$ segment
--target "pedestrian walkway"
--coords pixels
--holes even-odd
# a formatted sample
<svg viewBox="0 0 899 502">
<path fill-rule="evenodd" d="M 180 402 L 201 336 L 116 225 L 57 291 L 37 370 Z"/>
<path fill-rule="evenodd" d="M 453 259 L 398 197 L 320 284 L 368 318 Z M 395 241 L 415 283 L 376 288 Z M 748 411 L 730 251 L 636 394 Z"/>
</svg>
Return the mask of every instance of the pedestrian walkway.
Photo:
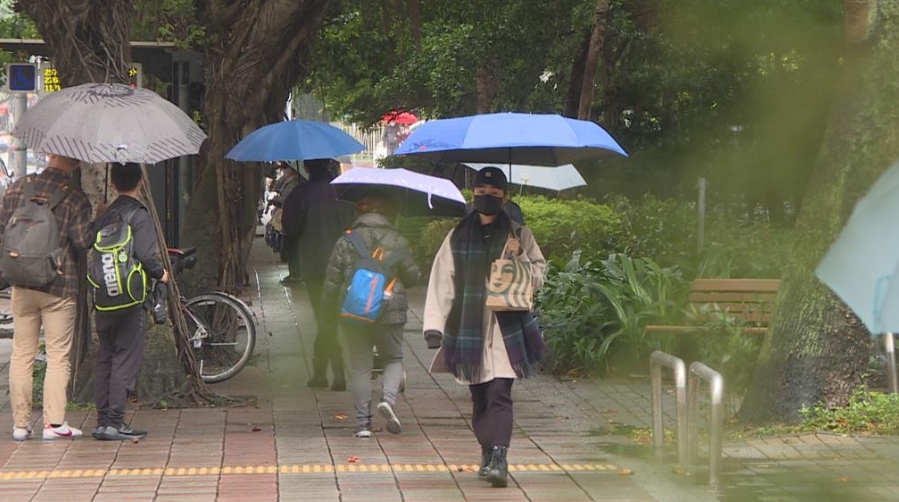
<svg viewBox="0 0 899 502">
<path fill-rule="evenodd" d="M 476 478 L 479 449 L 470 428 L 470 400 L 467 388 L 457 385 L 449 375 L 431 375 L 426 371 L 434 352 L 427 349 L 421 336 L 422 288 L 414 289 L 406 337 L 407 389 L 395 407 L 404 427 L 401 435 L 388 434 L 376 416 L 374 439 L 355 439 L 351 394 L 304 387 L 310 371 L 313 324 L 304 288 L 282 288 L 277 280 L 287 272 L 259 242 L 254 249 L 250 303 L 257 313 L 260 338 L 251 364 L 235 378 L 212 387 L 221 394 L 247 397 L 254 406 L 227 409 L 137 410 L 131 413 L 134 425 L 149 430 L 149 436 L 137 443 L 100 442 L 89 438 L 63 442 L 12 442 L 7 377 L 11 340 L 0 340 L 0 501 L 116 501 L 125 500 L 168 501 L 449 501 L 458 500 L 549 501 L 595 501 L 829 500 L 804 498 L 795 486 L 780 479 L 783 473 L 800 472 L 806 480 L 816 472 L 826 476 L 844 492 L 863 493 L 866 497 L 846 500 L 892 500 L 884 484 L 858 491 L 856 481 L 874 482 L 873 469 L 895 468 L 899 448 L 889 441 L 811 436 L 734 443 L 727 446 L 725 483 L 740 490 L 715 492 L 653 460 L 650 447 L 634 445 L 628 438 L 603 434 L 612 424 L 647 428 L 650 422 L 649 388 L 647 379 L 563 381 L 546 376 L 518 383 L 514 388 L 516 426 L 510 452 L 510 487 L 496 490 Z M 92 411 L 70 411 L 69 422 L 90 431 L 95 422 Z M 733 498 L 736 493 L 757 494 L 759 498 Z M 671 402 L 666 402 L 666 419 L 672 418 Z M 802 457 L 786 454 L 785 443 Z"/>
</svg>

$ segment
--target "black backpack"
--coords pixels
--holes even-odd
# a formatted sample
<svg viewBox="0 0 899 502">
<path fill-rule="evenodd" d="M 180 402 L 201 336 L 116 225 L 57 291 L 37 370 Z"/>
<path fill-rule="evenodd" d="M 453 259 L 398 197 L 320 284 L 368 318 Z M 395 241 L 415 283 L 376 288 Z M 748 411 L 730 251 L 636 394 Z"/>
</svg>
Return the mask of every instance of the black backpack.
<svg viewBox="0 0 899 502">
<path fill-rule="evenodd" d="M 43 287 L 62 274 L 62 262 L 65 250 L 60 245 L 58 222 L 52 211 L 70 192 L 71 188 L 66 184 L 46 200 L 35 198 L 35 175 L 30 175 L 23 179 L 25 203 L 14 211 L 7 225 L 3 239 L 0 260 L 4 276 L 12 285 L 30 287 Z"/>
<path fill-rule="evenodd" d="M 94 303 L 97 310 L 103 312 L 117 311 L 143 304 L 147 296 L 148 288 L 148 277 L 141 264 L 134 255 L 133 247 L 134 243 L 130 221 L 134 214 L 144 206 L 116 213 L 109 218 L 104 226 L 97 232 L 95 241 L 88 255 L 88 281 L 94 289 Z"/>
</svg>

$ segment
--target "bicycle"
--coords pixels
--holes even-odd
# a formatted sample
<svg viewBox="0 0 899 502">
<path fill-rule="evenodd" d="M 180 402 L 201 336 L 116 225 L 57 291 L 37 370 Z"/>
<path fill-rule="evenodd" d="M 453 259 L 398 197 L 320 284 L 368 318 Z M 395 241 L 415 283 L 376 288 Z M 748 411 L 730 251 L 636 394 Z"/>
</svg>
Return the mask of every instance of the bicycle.
<svg viewBox="0 0 899 502">
<path fill-rule="evenodd" d="M 188 340 L 198 364 L 202 379 L 209 383 L 221 382 L 233 377 L 243 369 L 254 352 L 256 337 L 255 315 L 243 301 L 232 295 L 219 291 L 205 291 L 186 298 L 182 296 L 177 303 L 178 307 L 184 315 L 190 334 Z M 169 248 L 168 252 L 172 266 L 173 276 L 177 277 L 183 270 L 194 268 L 198 259 L 195 248 L 179 249 Z"/>
</svg>

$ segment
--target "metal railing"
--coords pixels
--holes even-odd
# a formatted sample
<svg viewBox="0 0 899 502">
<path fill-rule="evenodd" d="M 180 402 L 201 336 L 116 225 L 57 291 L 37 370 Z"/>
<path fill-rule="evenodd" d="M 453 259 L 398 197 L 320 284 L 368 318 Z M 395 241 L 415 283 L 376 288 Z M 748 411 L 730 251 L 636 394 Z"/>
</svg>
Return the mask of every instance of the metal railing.
<svg viewBox="0 0 899 502">
<path fill-rule="evenodd" d="M 651 380 L 651 398 L 653 437 L 653 444 L 656 449 L 661 449 L 663 445 L 663 423 L 661 399 L 662 395 L 661 367 L 667 367 L 673 369 L 675 380 L 676 420 L 678 455 L 679 462 L 683 467 L 688 465 L 687 439 L 688 435 L 687 404 L 687 373 L 684 361 L 672 355 L 660 351 L 656 351 L 651 354 L 650 360 Z"/>
<path fill-rule="evenodd" d="M 895 349 L 894 333 L 884 333 L 884 344 L 887 360 L 887 370 L 889 381 L 889 388 L 892 393 L 899 393 L 899 375 L 897 375 L 897 363 Z"/>
<path fill-rule="evenodd" d="M 724 412 L 723 408 L 724 380 L 720 374 L 700 362 L 693 362 L 690 366 L 688 388 L 689 408 L 687 421 L 690 427 L 688 465 L 694 465 L 698 446 L 699 419 L 699 400 L 700 380 L 709 382 L 711 394 L 710 439 L 709 454 L 710 459 L 709 478 L 710 485 L 718 486 L 722 460 L 722 444 Z"/>
</svg>

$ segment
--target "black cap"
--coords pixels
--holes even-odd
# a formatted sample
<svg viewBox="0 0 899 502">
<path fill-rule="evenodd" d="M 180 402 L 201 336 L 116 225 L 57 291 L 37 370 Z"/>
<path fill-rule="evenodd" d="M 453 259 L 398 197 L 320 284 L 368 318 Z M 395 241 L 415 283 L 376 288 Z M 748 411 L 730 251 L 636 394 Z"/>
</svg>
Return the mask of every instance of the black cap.
<svg viewBox="0 0 899 502">
<path fill-rule="evenodd" d="M 506 176 L 502 170 L 493 166 L 489 166 L 479 170 L 475 179 L 474 186 L 486 184 L 505 191 L 507 190 L 507 180 Z"/>
</svg>

